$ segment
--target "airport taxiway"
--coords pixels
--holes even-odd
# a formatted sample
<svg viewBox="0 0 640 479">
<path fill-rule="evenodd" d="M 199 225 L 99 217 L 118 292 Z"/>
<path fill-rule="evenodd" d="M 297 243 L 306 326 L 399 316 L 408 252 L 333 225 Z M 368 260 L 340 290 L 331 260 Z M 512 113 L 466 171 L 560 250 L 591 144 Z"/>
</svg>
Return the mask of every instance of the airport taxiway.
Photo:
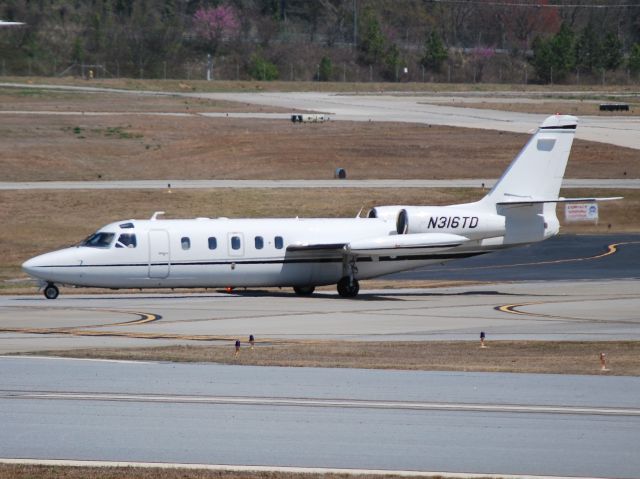
<svg viewBox="0 0 640 479">
<path fill-rule="evenodd" d="M 394 285 L 397 279 L 465 281 L 482 282 L 453 287 L 363 290 L 357 299 L 341 299 L 332 287 L 319 291 L 311 297 L 297 297 L 289 288 L 265 290 L 237 290 L 232 294 L 212 290 L 196 294 L 176 292 L 167 294 L 148 292 L 125 294 L 107 291 L 103 294 L 70 294 L 64 291 L 57 300 L 46 300 L 42 295 L 0 296 L 0 353 L 92 347 L 119 347 L 207 341 L 224 343 L 253 334 L 261 339 L 296 341 L 324 339 L 361 340 L 431 340 L 476 339 L 480 331 L 486 331 L 492 339 L 613 340 L 640 339 L 640 297 L 638 293 L 640 274 L 640 234 L 621 235 L 562 235 L 541 243 L 393 275 L 382 280 Z"/>
<path fill-rule="evenodd" d="M 296 368 L 248 367 L 195 364 L 138 363 L 37 358 L 0 357 L 0 421 L 0 458 L 56 459 L 244 465 L 432 471 L 596 477 L 636 478 L 640 467 L 637 445 L 640 438 L 640 378 L 617 377 Z"/>
<path fill-rule="evenodd" d="M 428 124 L 527 133 L 542 122 L 547 115 L 455 107 L 440 105 L 443 95 L 436 93 L 386 93 L 366 94 L 315 92 L 232 92 L 198 93 L 139 91 L 93 87 L 56 85 L 35 85 L 4 82 L 0 87 L 8 87 L 103 93 L 114 93 L 151 96 L 168 95 L 240 102 L 246 104 L 277 107 L 298 111 L 304 110 L 329 113 L 333 120 L 356 121 L 377 121 Z M 640 116 L 581 116 L 579 129 L 576 134 L 577 138 L 632 148 L 640 150 Z M 283 119 L 283 114 L 257 113 L 253 112 L 241 113 L 214 112 L 202 116 Z M 445 100 L 479 96 L 471 92 L 462 92 L 455 95 L 444 95 Z M 538 97 L 536 92 L 512 93 L 502 92 L 502 96 L 510 94 L 519 98 Z M 563 96 L 572 94 L 564 91 Z"/>
<path fill-rule="evenodd" d="M 189 342 L 228 342 L 252 334 L 261 339 L 299 341 L 323 339 L 391 341 L 400 340 L 476 339 L 480 331 L 485 331 L 492 339 L 567 340 L 640 340 L 640 300 L 637 280 L 609 280 L 605 281 L 551 281 L 478 285 L 431 289 L 367 290 L 354 300 L 345 300 L 332 291 L 322 292 L 308 298 L 297 297 L 291 292 L 251 291 L 230 294 L 219 292 L 196 294 L 145 294 L 63 295 L 53 302 L 40 296 L 0 297 L 0 353 L 90 347 L 124 347 Z"/>
</svg>

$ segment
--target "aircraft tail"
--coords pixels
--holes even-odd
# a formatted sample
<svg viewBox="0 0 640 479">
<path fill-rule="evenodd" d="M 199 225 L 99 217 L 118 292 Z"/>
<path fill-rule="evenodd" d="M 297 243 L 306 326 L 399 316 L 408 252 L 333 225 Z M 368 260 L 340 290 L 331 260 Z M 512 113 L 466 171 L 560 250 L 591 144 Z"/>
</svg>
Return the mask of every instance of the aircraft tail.
<svg viewBox="0 0 640 479">
<path fill-rule="evenodd" d="M 554 115 L 545 119 L 538 129 L 491 190 L 483 199 L 483 203 L 493 204 L 558 199 L 562 181 L 575 134 L 578 119 L 574 116 L 564 115 Z"/>
<path fill-rule="evenodd" d="M 578 120 L 576 117 L 568 115 L 556 115 L 546 118 L 532 137 L 488 194 L 475 205 L 505 217 L 505 232 L 503 244 L 518 244 L 535 242 L 551 237 L 559 232 L 559 221 L 556 215 L 557 203 L 586 202 L 603 201 L 621 199 L 620 197 L 600 198 L 560 198 L 559 195 Z"/>
</svg>

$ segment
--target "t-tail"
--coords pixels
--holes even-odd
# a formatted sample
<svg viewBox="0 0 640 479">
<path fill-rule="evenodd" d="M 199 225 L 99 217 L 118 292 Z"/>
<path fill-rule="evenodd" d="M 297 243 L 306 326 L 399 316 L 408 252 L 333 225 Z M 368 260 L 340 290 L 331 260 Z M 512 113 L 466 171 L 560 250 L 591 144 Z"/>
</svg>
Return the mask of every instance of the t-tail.
<svg viewBox="0 0 640 479">
<path fill-rule="evenodd" d="M 556 115 L 546 118 L 487 195 L 477 202 L 442 207 L 426 206 L 387 206 L 374 208 L 369 216 L 396 220 L 396 234 L 412 234 L 435 233 L 455 234 L 472 241 L 479 241 L 482 247 L 500 247 L 531 243 L 546 239 L 558 233 L 560 227 L 556 212 L 557 203 L 602 201 L 620 198 L 563 198 L 559 196 L 578 121 L 577 117 L 566 115 Z"/>
<path fill-rule="evenodd" d="M 556 203 L 605 201 L 620 198 L 560 198 L 560 190 L 579 119 L 569 115 L 554 115 L 545 119 L 538 129 L 491 190 L 477 205 L 505 217 L 505 231 L 504 244 L 530 243 L 548 238 L 557 234 L 560 226 L 556 213 Z"/>
</svg>

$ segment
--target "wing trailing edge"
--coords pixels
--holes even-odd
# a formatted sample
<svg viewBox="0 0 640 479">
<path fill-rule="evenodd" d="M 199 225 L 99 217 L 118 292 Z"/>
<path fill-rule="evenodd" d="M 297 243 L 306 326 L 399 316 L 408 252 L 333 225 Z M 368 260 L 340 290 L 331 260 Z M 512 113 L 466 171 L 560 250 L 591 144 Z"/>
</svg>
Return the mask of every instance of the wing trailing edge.
<svg viewBox="0 0 640 479">
<path fill-rule="evenodd" d="M 376 256 L 400 254 L 404 256 L 419 255 L 447 250 L 457 247 L 470 240 L 467 238 L 459 235 L 442 233 L 426 233 L 422 234 L 413 234 L 393 235 L 375 238 L 359 240 L 349 243 L 345 248 L 346 252 L 357 255 L 369 255 Z"/>
<path fill-rule="evenodd" d="M 322 243 L 314 244 L 310 243 L 289 245 L 286 252 L 307 253 L 311 254 L 337 252 L 347 255 L 388 256 L 400 255 L 405 256 L 422 255 L 426 253 L 433 253 L 443 251 L 457 247 L 470 240 L 460 235 L 441 233 L 426 233 L 422 234 L 390 235 L 379 237 L 362 239 L 346 243 Z"/>
</svg>

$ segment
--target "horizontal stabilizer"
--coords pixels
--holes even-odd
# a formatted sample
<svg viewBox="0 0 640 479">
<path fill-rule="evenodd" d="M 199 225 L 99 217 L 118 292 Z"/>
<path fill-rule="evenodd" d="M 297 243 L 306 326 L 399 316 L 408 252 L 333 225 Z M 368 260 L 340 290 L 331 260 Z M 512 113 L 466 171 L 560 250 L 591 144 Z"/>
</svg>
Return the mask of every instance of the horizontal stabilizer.
<svg viewBox="0 0 640 479">
<path fill-rule="evenodd" d="M 441 251 L 456 247 L 468 241 L 468 238 L 459 235 L 439 233 L 427 233 L 423 234 L 416 234 L 394 235 L 354 241 L 346 246 L 345 250 L 353 254 L 382 255 L 418 255 L 427 252 Z"/>
<path fill-rule="evenodd" d="M 529 205 L 533 204 L 556 203 L 582 203 L 606 201 L 610 201 L 623 199 L 623 197 L 582 197 L 580 198 L 567 198 L 545 199 L 515 199 L 511 201 L 498 202 L 497 205 Z"/>
</svg>

